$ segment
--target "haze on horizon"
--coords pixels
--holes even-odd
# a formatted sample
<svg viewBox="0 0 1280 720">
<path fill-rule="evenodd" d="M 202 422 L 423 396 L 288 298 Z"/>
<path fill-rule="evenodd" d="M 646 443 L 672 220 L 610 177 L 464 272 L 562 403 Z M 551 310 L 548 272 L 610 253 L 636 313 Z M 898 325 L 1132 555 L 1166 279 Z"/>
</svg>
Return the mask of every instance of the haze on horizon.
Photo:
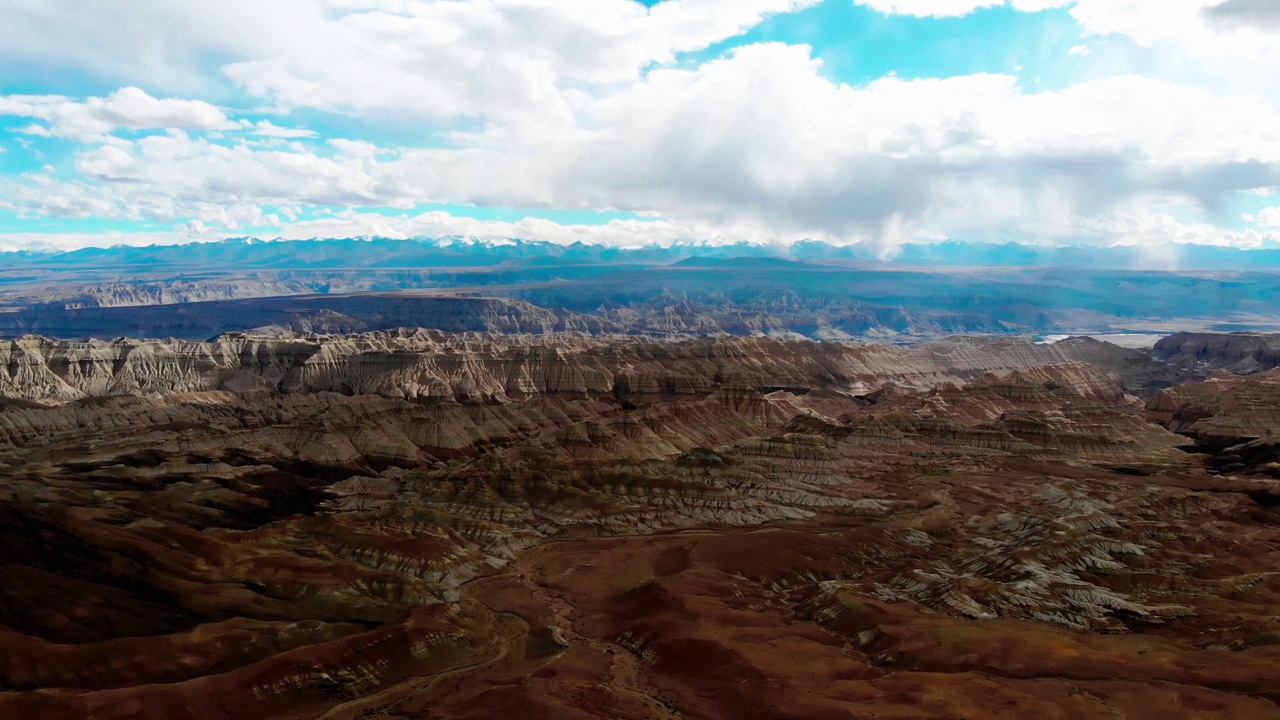
<svg viewBox="0 0 1280 720">
<path fill-rule="evenodd" d="M 677 241 L 899 243 L 943 240 L 1058 245 L 1139 245 L 1157 254 L 1174 243 L 1280 248 L 1280 106 L 1280 27 L 1273 4 L 1246 0 L 745 0 L 287 0 L 256 2 L 14 0 L 0 5 L 0 250 L 172 243 L 230 237 L 474 236 L 629 245 Z"/>
</svg>

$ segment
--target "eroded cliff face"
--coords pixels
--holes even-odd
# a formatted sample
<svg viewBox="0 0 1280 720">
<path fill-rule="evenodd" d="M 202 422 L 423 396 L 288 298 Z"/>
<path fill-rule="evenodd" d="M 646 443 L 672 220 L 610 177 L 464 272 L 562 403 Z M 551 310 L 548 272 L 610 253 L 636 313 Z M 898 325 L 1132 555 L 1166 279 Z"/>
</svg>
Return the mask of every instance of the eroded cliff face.
<svg viewBox="0 0 1280 720">
<path fill-rule="evenodd" d="M 210 343 L 130 341 L 76 344 L 29 337 L 0 347 L 0 641 L 0 714 L 16 717 L 776 717 L 992 717 L 993 701 L 1006 717 L 1277 716 L 1280 517 L 1262 499 L 1268 478 L 1208 472 L 1173 419 L 1193 416 L 1218 390 L 1189 384 L 1144 403 L 1129 390 L 1160 372 L 1128 352 L 1083 341 L 1052 345 L 961 338 L 912 347 L 836 345 L 749 339 L 667 342 L 608 338 L 456 335 L 420 331 L 286 339 L 229 336 Z M 1275 378 L 1259 375 L 1225 395 L 1264 398 Z"/>
<path fill-rule="evenodd" d="M 30 336 L 0 343 L 0 397 L 50 403 L 115 395 L 160 395 L 221 390 L 243 393 L 258 390 L 310 393 L 321 392 L 398 397 L 421 401 L 466 400 L 512 401 L 535 396 L 690 394 L 725 385 L 741 385 L 761 389 L 816 388 L 838 394 L 867 394 L 888 385 L 920 390 L 947 382 L 962 384 L 986 373 L 1024 369 L 1052 363 L 1084 361 L 1119 375 L 1124 383 L 1140 387 L 1163 369 L 1134 351 L 1090 341 L 1038 345 L 1021 340 L 990 338 L 956 338 L 909 346 L 824 344 L 757 338 L 677 341 L 590 337 L 572 332 L 547 336 L 475 334 L 456 335 L 421 329 L 336 336 L 279 337 L 232 334 L 210 342 L 118 340 L 73 342 Z"/>
<path fill-rule="evenodd" d="M 1189 383 L 1160 392 L 1146 406 L 1145 418 L 1196 440 L 1196 448 L 1211 457 L 1210 465 L 1219 471 L 1260 473 L 1280 478 L 1280 368 L 1247 377 L 1220 371 L 1204 382 Z M 1268 491 L 1264 495 L 1280 497 L 1280 491 Z"/>
<path fill-rule="evenodd" d="M 1176 368 L 1197 369 L 1205 371 L 1224 370 L 1237 374 L 1249 374 L 1267 371 L 1280 365 L 1280 336 L 1265 334 L 1243 333 L 1222 334 L 1214 333 L 1178 333 L 1159 340 L 1153 350 L 1153 357 Z"/>
</svg>

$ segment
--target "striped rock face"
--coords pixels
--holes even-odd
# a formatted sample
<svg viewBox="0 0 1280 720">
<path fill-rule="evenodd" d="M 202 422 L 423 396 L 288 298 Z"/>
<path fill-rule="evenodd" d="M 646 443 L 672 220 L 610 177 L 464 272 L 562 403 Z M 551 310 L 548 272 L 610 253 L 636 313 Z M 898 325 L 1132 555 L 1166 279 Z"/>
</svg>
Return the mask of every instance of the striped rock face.
<svg viewBox="0 0 1280 720">
<path fill-rule="evenodd" d="M 1201 369 L 1172 368 L 1135 351 L 1077 339 L 1052 345 L 964 338 L 912 346 L 818 344 L 753 338 L 671 341 L 561 335 L 498 335 L 403 331 L 286 339 L 238 335 L 207 342 L 135 341 L 72 343 L 30 337 L 0 346 L 0 718 L 833 717 L 957 718 L 1280 717 L 1280 518 L 1272 463 L 1258 448 L 1273 436 L 1275 374 L 1219 377 L 1157 391 Z"/>
</svg>

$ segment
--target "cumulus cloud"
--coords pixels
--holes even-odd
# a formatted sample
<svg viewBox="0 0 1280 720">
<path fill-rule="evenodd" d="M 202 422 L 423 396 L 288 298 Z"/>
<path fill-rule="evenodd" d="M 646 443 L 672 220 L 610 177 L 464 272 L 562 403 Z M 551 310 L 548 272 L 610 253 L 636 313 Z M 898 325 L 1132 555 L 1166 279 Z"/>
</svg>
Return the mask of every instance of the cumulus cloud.
<svg viewBox="0 0 1280 720">
<path fill-rule="evenodd" d="M 91 178 L 110 181 L 136 181 L 144 178 L 144 170 L 131 154 L 118 145 L 104 145 L 82 155 L 77 163 L 77 168 L 82 174 Z"/>
<path fill-rule="evenodd" d="M 1280 112 L 1259 97 L 1216 97 L 1207 92 L 1134 76 L 1109 78 L 1050 93 L 1027 93 L 1008 75 L 979 75 L 909 81 L 886 77 L 861 88 L 830 82 L 805 47 L 768 44 L 739 48 L 732 56 L 692 69 L 654 71 L 644 81 L 584 108 L 585 126 L 552 134 L 480 133 L 465 150 L 409 152 L 389 164 L 405 187 L 475 202 L 617 208 L 723 221 L 748 218 L 791 230 L 875 235 L 893 223 L 928 226 L 943 233 L 997 226 L 1071 206 L 1097 212 L 1112 202 L 1153 190 L 1180 193 L 1211 205 L 1225 192 L 1275 184 L 1280 163 Z"/>
<path fill-rule="evenodd" d="M 1261 226 L 1265 228 L 1280 230 L 1280 206 L 1273 206 L 1262 209 L 1257 215 L 1250 214 L 1244 215 L 1243 219 L 1247 221 Z"/>
<path fill-rule="evenodd" d="M 116 84 L 133 83 L 185 94 L 209 89 L 208 57 L 253 57 L 308 43 L 308 32 L 325 21 L 327 3 L 310 0 L 221 0 L 217 3 L 184 0 L 100 0 L 91 3 L 76 0 L 9 0 L 0 4 L 0 74 L 37 66 L 45 71 L 70 70 Z"/>
<path fill-rule="evenodd" d="M 1274 15 L 1275 4 L 1266 0 L 1232 0 L 1222 3 L 1217 0 L 1128 0 L 1122 3 L 1111 0 L 1078 0 L 1071 8 L 1071 14 L 1087 32 L 1100 35 L 1116 35 L 1128 37 L 1139 45 L 1148 47 L 1163 43 L 1177 47 L 1195 57 L 1251 58 L 1255 62 L 1275 59 L 1280 51 L 1280 34 L 1268 31 L 1267 18 Z"/>
<path fill-rule="evenodd" d="M 26 128 L 27 133 L 65 137 L 97 137 L 106 135 L 118 129 L 231 129 L 236 127 L 220 109 L 202 100 L 156 99 L 138 87 L 124 87 L 105 97 L 91 97 L 81 101 L 61 96 L 33 95 L 18 95 L 0 96 L 0 115 L 32 118 L 41 122 Z"/>
<path fill-rule="evenodd" d="M 103 184 L 96 195 L 119 217 L 186 218 L 253 226 L 267 205 L 410 208 L 424 201 L 524 207 L 612 208 L 659 216 L 687 226 L 768 229 L 778 237 L 875 238 L 885 242 L 962 234 L 1054 241 L 1080 234 L 1079 216 L 1105 216 L 1119 203 L 1154 195 L 1184 198 L 1214 211 L 1229 193 L 1280 185 L 1280 110 L 1260 96 L 1227 96 L 1127 74 L 1053 91 L 1029 94 L 1011 76 L 987 74 L 920 80 L 886 78 L 858 87 L 825 78 L 819 61 L 805 47 L 760 43 L 694 68 L 657 70 L 612 94 L 582 102 L 574 119 L 552 124 L 539 117 L 455 135 L 456 145 L 440 148 L 382 148 L 368 142 L 334 139 L 322 146 L 287 142 L 272 147 L 174 133 L 107 143 L 79 155 L 80 174 Z M 9 187 L 10 201 L 37 213 L 62 212 L 85 188 L 73 183 L 32 191 Z"/>
<path fill-rule="evenodd" d="M 1213 245 L 1251 249 L 1280 246 L 1280 233 L 1268 230 L 1247 229 L 1243 230 L 1225 229 L 1211 223 L 1182 221 L 1169 214 L 1134 206 L 1105 216 L 1083 219 L 1080 228 L 1081 233 L 1102 238 L 1109 238 L 1121 244 L 1148 248 L 1154 253 L 1171 246 L 1184 245 Z"/>
<path fill-rule="evenodd" d="M 117 206 L 112 200 L 104 197 L 92 187 L 84 184 L 70 184 L 58 183 L 51 175 L 43 173 L 29 173 L 13 178 L 6 178 L 0 189 L 0 208 L 5 208 L 23 215 L 35 214 L 46 217 L 66 218 L 119 217 Z"/>
<path fill-rule="evenodd" d="M 666 0 L 649 9 L 631 0 L 292 0 L 207 3 L 141 0 L 131 4 L 20 0 L 0 6 L 0 57 L 121 75 L 150 89 L 182 85 L 239 98 L 240 107 L 268 104 L 249 119 L 201 100 L 160 99 L 130 84 L 104 97 L 0 96 L 0 113 L 30 119 L 26 132 L 86 141 L 59 172 L 0 179 L 0 205 L 29 216 L 108 217 L 186 224 L 199 234 L 276 226 L 311 234 L 513 234 L 629 243 L 640 237 L 722 237 L 899 241 L 956 236 L 1044 242 L 1209 237 L 1212 242 L 1253 243 L 1262 236 L 1214 230 L 1152 208 L 1180 201 L 1182 217 L 1214 217 L 1234 193 L 1280 187 L 1280 110 L 1266 94 L 1187 86 L 1171 80 L 1118 74 L 1041 93 L 995 73 L 910 80 L 888 77 L 857 85 L 839 82 L 806 45 L 744 44 L 706 60 L 685 55 L 739 35 L 769 15 L 800 9 L 817 0 Z M 1108 35 L 1126 36 L 1139 46 L 1171 43 L 1245 67 L 1242 52 L 1272 59 L 1278 37 L 1224 17 L 1266 17 L 1245 0 L 915 0 L 853 0 L 884 13 L 950 17 L 1000 5 L 1027 12 L 1063 7 L 1091 37 L 1075 54 L 1107 46 Z M 410 214 L 420 203 L 628 210 L 660 221 L 632 221 L 595 230 L 536 222 L 476 228 L 465 218 Z M 400 132 L 379 132 L 383 145 L 297 127 L 296 117 L 335 119 L 348 129 L 386 122 Z M 325 230 L 295 219 L 317 208 L 334 209 Z M 404 210 L 400 217 L 354 211 L 368 208 Z"/>
<path fill-rule="evenodd" d="M 666 0 L 649 9 L 634 0 L 493 0 L 462 2 L 454 0 L 227 0 L 217 3 L 141 0 L 82 3 L 75 0 L 6 3 L 0 6 L 0 62 L 7 56 L 51 66 L 71 64 L 87 72 L 139 78 L 162 87 L 207 86 L 218 81 L 208 76 L 201 62 L 211 56 L 230 58 L 219 71 L 254 96 L 282 106 L 350 111 L 383 110 L 429 119 L 499 116 L 523 112 L 568 113 L 565 85 L 611 83 L 637 79 L 644 67 L 673 60 L 677 53 L 699 50 L 748 30 L 768 15 L 812 5 L 819 0 Z"/>
<path fill-rule="evenodd" d="M 76 165 L 82 176 L 97 181 L 95 197 L 108 206 L 98 208 L 99 215 L 169 221 L 190 217 L 232 228 L 262 223 L 262 206 L 293 203 L 328 206 L 412 206 L 412 201 L 392 191 L 381 191 L 369 159 L 340 153 L 326 157 L 298 143 L 264 149 L 242 141 L 229 145 L 205 138 L 194 138 L 182 133 L 148 136 L 132 142 L 115 141 L 81 154 Z M 35 189 L 18 182 L 8 189 L 10 202 L 30 212 L 51 214 L 66 197 L 80 197 L 90 188 L 83 182 L 60 182 Z"/>
<path fill-rule="evenodd" d="M 595 84 L 635 80 L 646 65 L 671 61 L 678 52 L 697 50 L 746 30 L 770 13 L 793 10 L 816 0 L 668 0 L 648 9 L 632 0 L 493 0 L 489 2 L 377 2 L 333 16 L 316 29 L 318 43 L 227 65 L 223 71 L 253 94 L 287 106 L 345 110 L 385 109 L 435 119 L 459 116 L 505 117 L 534 110 L 548 115 L 572 112 L 562 90 L 566 82 Z"/>
</svg>

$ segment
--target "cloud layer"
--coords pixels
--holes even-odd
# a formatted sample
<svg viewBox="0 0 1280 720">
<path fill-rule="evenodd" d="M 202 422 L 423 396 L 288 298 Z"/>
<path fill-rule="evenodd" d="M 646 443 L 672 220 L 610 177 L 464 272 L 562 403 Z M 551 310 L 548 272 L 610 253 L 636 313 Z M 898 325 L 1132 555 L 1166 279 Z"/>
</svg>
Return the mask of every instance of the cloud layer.
<svg viewBox="0 0 1280 720">
<path fill-rule="evenodd" d="M 785 242 L 803 237 L 885 243 L 946 238 L 1065 243 L 1203 242 L 1257 246 L 1278 241 L 1273 211 L 1233 208 L 1280 185 L 1280 113 L 1274 92 L 1216 88 L 1165 74 L 1097 74 L 1045 91 L 1007 67 L 957 76 L 845 78 L 808 45 L 739 40 L 753 26 L 816 6 L 819 0 L 666 0 L 649 9 L 628 0 L 283 0 L 277 3 L 137 2 L 125 13 L 120 4 L 22 0 L 0 8 L 0 60 L 42 65 L 122 84 L 101 94 L 0 94 L 0 116 L 13 136 L 63 144 L 57 160 L 0 176 L 0 204 L 26 225 L 8 238 L 36 236 L 43 220 L 131 222 L 168 238 L 225 234 L 333 235 L 514 234 L 545 239 L 632 243 L 697 237 Z M 827 0 L 854 2 L 880 14 L 952 19 L 996 8 L 1069 16 L 1085 43 L 1117 38 L 1140 51 L 1244 66 L 1277 56 L 1280 37 L 1270 31 L 1273 3 L 1185 0 Z M 639 215 L 597 226 L 485 221 L 421 209 L 422 205 L 585 210 Z M 1084 57 L 1061 48 L 1061 61 Z"/>
</svg>

